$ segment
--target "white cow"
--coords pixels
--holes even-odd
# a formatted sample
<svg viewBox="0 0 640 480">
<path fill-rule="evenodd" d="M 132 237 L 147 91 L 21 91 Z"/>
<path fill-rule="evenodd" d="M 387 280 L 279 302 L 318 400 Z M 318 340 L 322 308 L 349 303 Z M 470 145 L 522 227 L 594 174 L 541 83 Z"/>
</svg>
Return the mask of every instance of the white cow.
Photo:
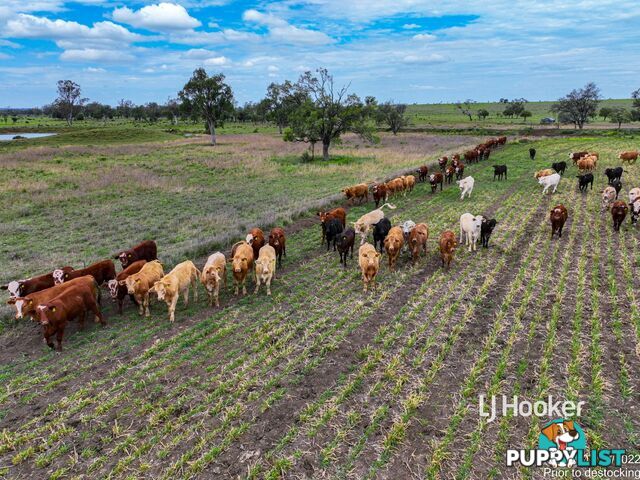
<svg viewBox="0 0 640 480">
<path fill-rule="evenodd" d="M 544 177 L 540 177 L 538 180 L 539 184 L 544 186 L 542 193 L 544 195 L 550 187 L 554 187 L 552 193 L 555 193 L 558 185 L 560 181 L 561 177 L 558 173 L 555 173 Z"/>
<path fill-rule="evenodd" d="M 468 176 L 463 179 L 456 182 L 461 190 L 461 200 L 463 200 L 466 194 L 470 198 L 474 185 L 474 177 Z"/>
<path fill-rule="evenodd" d="M 481 227 L 483 216 L 479 215 L 475 216 L 470 213 L 464 213 L 460 218 L 460 242 L 468 245 L 469 252 L 476 250 L 476 244 L 481 232 Z"/>
<path fill-rule="evenodd" d="M 401 227 L 403 231 L 404 241 L 404 245 L 403 249 L 405 252 L 408 248 L 408 244 L 409 236 L 412 230 L 415 228 L 416 224 L 412 220 L 408 220 L 403 223 Z"/>
</svg>

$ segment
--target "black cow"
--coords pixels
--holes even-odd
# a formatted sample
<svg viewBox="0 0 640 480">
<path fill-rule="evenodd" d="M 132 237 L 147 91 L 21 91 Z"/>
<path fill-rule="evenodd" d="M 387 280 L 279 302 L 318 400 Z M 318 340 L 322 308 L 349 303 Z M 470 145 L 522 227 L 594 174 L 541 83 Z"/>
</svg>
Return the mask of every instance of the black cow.
<svg viewBox="0 0 640 480">
<path fill-rule="evenodd" d="M 618 195 L 622 188 L 622 183 L 620 179 L 618 179 L 611 182 L 611 186 L 616 190 L 616 199 L 618 199 Z"/>
<path fill-rule="evenodd" d="M 579 180 L 579 190 L 582 192 L 586 192 L 588 186 L 591 185 L 591 189 L 593 189 L 593 181 L 594 179 L 593 174 L 589 173 L 585 174 L 576 176 Z"/>
<path fill-rule="evenodd" d="M 340 261 L 346 269 L 347 261 L 347 255 L 350 249 L 351 258 L 353 259 L 353 253 L 355 237 L 355 231 L 353 228 L 349 227 L 342 232 L 338 235 L 336 241 L 337 249 L 340 255 Z"/>
<path fill-rule="evenodd" d="M 568 164 L 564 161 L 560 161 L 562 162 L 556 162 L 552 163 L 552 167 L 555 171 L 561 175 L 563 175 L 566 169 L 567 165 Z"/>
<path fill-rule="evenodd" d="M 493 166 L 494 172 L 494 182 L 496 178 L 497 175 L 498 180 L 502 180 L 503 176 L 506 181 L 507 177 L 507 166 L 505 165 L 495 165 Z"/>
<path fill-rule="evenodd" d="M 605 174 L 608 178 L 608 185 L 612 185 L 615 180 L 621 180 L 622 175 L 624 171 L 622 167 L 618 167 L 614 168 L 606 168 L 605 170 Z"/>
<path fill-rule="evenodd" d="M 384 244 L 384 240 L 388 233 L 391 228 L 391 223 L 389 219 L 384 218 L 374 225 L 373 237 L 374 241 L 374 248 L 377 248 L 378 241 L 380 244 L 379 248 L 381 253 L 383 252 Z"/>
<path fill-rule="evenodd" d="M 534 148 L 530 148 L 529 151 L 530 159 L 533 160 L 535 159 L 536 153 L 536 149 Z"/>
<path fill-rule="evenodd" d="M 330 247 L 331 242 L 333 242 L 333 248 L 336 252 L 336 240 L 339 235 L 343 230 L 343 225 L 340 219 L 334 218 L 330 218 L 326 224 L 326 229 L 327 251 L 328 251 Z"/>
<path fill-rule="evenodd" d="M 493 231 L 497 223 L 498 222 L 494 219 L 487 220 L 484 216 L 481 225 L 481 243 L 484 248 L 488 248 L 489 241 Z"/>
</svg>

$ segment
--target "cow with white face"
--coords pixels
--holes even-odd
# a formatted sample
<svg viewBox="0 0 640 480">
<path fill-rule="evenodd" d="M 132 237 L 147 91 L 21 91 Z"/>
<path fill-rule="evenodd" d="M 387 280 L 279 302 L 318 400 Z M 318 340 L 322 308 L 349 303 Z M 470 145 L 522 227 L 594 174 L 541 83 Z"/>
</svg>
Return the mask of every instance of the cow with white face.
<svg viewBox="0 0 640 480">
<path fill-rule="evenodd" d="M 402 228 L 404 239 L 404 245 L 403 249 L 405 252 L 408 248 L 408 246 L 409 236 L 412 230 L 416 227 L 416 223 L 411 220 L 407 220 L 402 224 Z"/>
<path fill-rule="evenodd" d="M 19 297 L 21 296 L 21 291 L 23 284 L 24 280 L 20 280 L 16 281 L 11 281 L 6 285 L 5 285 L 0 288 L 8 290 L 9 293 L 12 298 Z"/>
<path fill-rule="evenodd" d="M 476 243 L 480 236 L 483 216 L 479 215 L 475 216 L 470 213 L 464 213 L 460 218 L 460 243 L 465 243 L 468 247 L 469 252 L 476 250 Z"/>
</svg>

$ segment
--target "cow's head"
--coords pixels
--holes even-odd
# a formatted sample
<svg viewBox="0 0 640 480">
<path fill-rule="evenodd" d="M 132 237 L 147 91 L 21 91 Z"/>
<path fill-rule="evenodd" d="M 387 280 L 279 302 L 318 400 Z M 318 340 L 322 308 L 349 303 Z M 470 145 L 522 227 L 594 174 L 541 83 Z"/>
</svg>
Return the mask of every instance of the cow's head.
<svg viewBox="0 0 640 480">
<path fill-rule="evenodd" d="M 48 326 L 53 319 L 53 317 L 57 311 L 57 307 L 51 303 L 47 303 L 49 304 L 44 304 L 38 305 L 37 309 L 38 311 L 40 324 L 44 326 Z"/>
<path fill-rule="evenodd" d="M 213 265 L 208 265 L 202 270 L 201 275 L 202 282 L 205 284 L 210 284 L 214 286 L 218 283 L 221 279 L 218 272 L 216 267 Z"/>
<path fill-rule="evenodd" d="M 370 250 L 363 254 L 363 255 L 365 259 L 365 265 L 371 267 L 377 267 L 379 262 L 378 261 L 379 256 L 380 258 L 380 253 L 374 250 Z"/>
<path fill-rule="evenodd" d="M 0 289 L 7 290 L 8 290 L 9 293 L 11 297 L 17 297 L 21 296 L 24 284 L 23 281 L 11 281 L 6 285 L 4 285 L 0 287 Z"/>
<path fill-rule="evenodd" d="M 118 280 L 112 279 L 110 280 L 109 280 L 107 284 L 109 289 L 110 295 L 113 299 L 117 298 L 119 288 L 120 284 Z"/>
<path fill-rule="evenodd" d="M 12 304 L 16 307 L 16 312 L 15 319 L 17 320 L 23 318 L 28 314 L 34 310 L 33 300 L 29 298 L 17 297 L 11 299 L 6 303 Z"/>
<path fill-rule="evenodd" d="M 64 282 L 68 277 L 68 273 L 61 269 L 57 269 L 52 272 L 52 276 L 55 284 L 60 284 Z"/>
<path fill-rule="evenodd" d="M 119 281 L 120 286 L 121 285 L 125 285 L 127 289 L 127 293 L 131 295 L 136 293 L 137 290 L 140 285 L 141 280 L 139 276 L 135 275 L 137 276 L 131 276 L 127 277 L 124 281 Z"/>
<path fill-rule="evenodd" d="M 232 262 L 232 268 L 235 273 L 240 273 L 248 270 L 249 266 L 249 259 L 246 254 L 236 252 L 236 256 L 233 257 Z"/>
<path fill-rule="evenodd" d="M 254 240 L 254 236 L 250 233 L 248 234 L 247 235 L 245 241 L 250 245 L 252 245 L 252 244 Z"/>
<path fill-rule="evenodd" d="M 270 234 L 269 237 L 269 244 L 273 246 L 274 247 L 279 247 L 280 245 L 280 236 L 278 235 Z"/>
<path fill-rule="evenodd" d="M 121 252 L 118 257 L 123 268 L 125 268 L 136 260 L 135 256 L 133 252 Z"/>
<path fill-rule="evenodd" d="M 402 228 L 404 234 L 407 235 L 414 229 L 416 225 L 413 221 L 409 220 L 403 223 Z"/>
<path fill-rule="evenodd" d="M 167 295 L 168 291 L 167 287 L 169 286 L 166 284 L 161 280 L 156 282 L 155 282 L 153 286 L 151 287 L 149 291 L 152 292 L 156 293 L 157 295 L 158 300 L 164 300 Z"/>
<path fill-rule="evenodd" d="M 436 175 L 432 174 L 429 176 L 430 182 L 434 182 L 435 180 L 435 176 Z"/>
</svg>

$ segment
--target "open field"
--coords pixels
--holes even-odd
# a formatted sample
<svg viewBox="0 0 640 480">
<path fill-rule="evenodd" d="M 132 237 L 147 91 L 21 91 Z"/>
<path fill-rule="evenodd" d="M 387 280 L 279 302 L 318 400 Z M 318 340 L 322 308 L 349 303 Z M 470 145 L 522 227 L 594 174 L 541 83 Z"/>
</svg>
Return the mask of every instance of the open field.
<svg viewBox="0 0 640 480">
<path fill-rule="evenodd" d="M 387 215 L 396 223 L 409 219 L 426 222 L 430 228 L 429 254 L 414 266 L 403 253 L 397 273 L 389 272 L 384 255 L 377 290 L 363 295 L 356 256 L 343 271 L 336 254 L 319 245 L 320 231 L 308 209 L 331 201 L 343 185 L 380 178 L 478 142 L 478 138 L 413 134 L 386 136 L 375 147 L 347 138 L 330 164 L 299 164 L 300 146 L 284 144 L 275 136 L 246 134 L 221 138 L 221 145 L 212 150 L 196 138 L 164 143 L 99 147 L 29 148 L 0 155 L 3 280 L 60 265 L 94 261 L 143 238 L 156 238 L 161 259 L 170 265 L 186 257 L 198 257 L 234 240 L 257 223 L 287 225 L 287 258 L 273 285 L 273 297 L 221 295 L 222 309 L 206 309 L 203 300 L 184 309 L 179 303 L 175 325 L 168 322 L 164 305 L 152 303 L 152 318 L 139 318 L 129 302 L 122 318 L 106 307 L 108 327 L 89 326 L 83 333 L 69 326 L 63 354 L 48 352 L 35 325 L 4 320 L 0 341 L 0 469 L 8 478 L 386 478 L 465 479 L 540 478 L 537 471 L 505 467 L 505 449 L 534 447 L 542 423 L 538 418 L 504 417 L 491 424 L 478 416 L 478 395 L 517 395 L 535 400 L 548 397 L 587 401 L 580 421 L 592 448 L 626 448 L 628 453 L 640 451 L 640 383 L 639 236 L 627 220 L 619 234 L 612 231 L 610 214 L 601 212 L 599 191 L 606 185 L 603 168 L 617 165 L 616 152 L 637 147 L 640 137 L 585 137 L 514 141 L 493 152 L 489 161 L 466 167 L 477 182 L 471 198 L 461 202 L 455 185 L 433 195 L 424 183 L 409 194 L 391 199 L 398 208 Z M 441 269 L 436 240 L 445 228 L 458 232 L 458 216 L 467 211 L 499 220 L 489 248 L 470 253 L 460 246 L 450 271 Z M 555 195 L 542 196 L 532 173 L 583 148 L 600 152 L 595 188 L 584 195 L 576 191 L 576 167 L 570 166 Z M 570 210 L 563 238 L 550 240 L 549 210 L 560 202 Z M 623 197 L 631 186 L 640 186 L 640 164 L 625 167 Z M 491 164 L 508 164 L 509 180 L 494 183 Z M 351 222 L 372 208 L 370 204 L 348 209 Z M 535 161 L 528 160 L 529 147 L 539 150 Z"/>
<path fill-rule="evenodd" d="M 554 101 L 532 101 L 524 105 L 533 115 L 525 121 L 521 118 L 509 118 L 497 115 L 504 111 L 506 105 L 496 102 L 478 102 L 472 106 L 474 117 L 473 121 L 469 121 L 468 117 L 462 114 L 454 104 L 416 104 L 408 105 L 406 114 L 412 126 L 454 126 L 462 128 L 476 127 L 480 128 L 498 125 L 507 128 L 530 126 L 538 126 L 542 118 L 549 117 L 556 118 L 556 114 L 549 111 Z M 600 102 L 598 110 L 604 107 L 614 108 L 621 107 L 631 110 L 632 100 L 628 99 L 608 99 Z M 618 126 L 610 124 L 608 119 L 604 122 L 601 117 L 598 117 L 584 128 L 610 128 Z M 491 114 L 484 120 L 479 120 L 476 114 L 479 109 L 485 109 Z"/>
</svg>

